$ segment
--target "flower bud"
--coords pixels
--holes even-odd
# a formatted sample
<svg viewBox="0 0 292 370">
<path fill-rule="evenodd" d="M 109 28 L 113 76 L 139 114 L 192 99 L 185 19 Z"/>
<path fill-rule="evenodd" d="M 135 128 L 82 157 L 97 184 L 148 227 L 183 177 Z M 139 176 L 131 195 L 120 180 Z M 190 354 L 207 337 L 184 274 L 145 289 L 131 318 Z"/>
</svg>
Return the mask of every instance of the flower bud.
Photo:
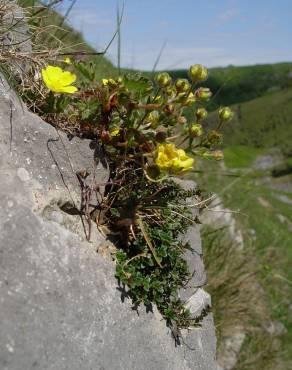
<svg viewBox="0 0 292 370">
<path fill-rule="evenodd" d="M 203 152 L 201 155 L 203 158 L 210 159 L 214 159 L 218 161 L 223 159 L 224 157 L 223 152 L 220 150 L 217 150 L 213 151 L 210 152 L 210 151 Z"/>
<path fill-rule="evenodd" d="M 110 135 L 114 137 L 119 135 L 120 133 L 120 128 L 116 128 L 110 131 Z"/>
<path fill-rule="evenodd" d="M 207 117 L 208 113 L 205 108 L 198 108 L 196 112 L 196 116 L 198 121 L 205 119 Z"/>
<path fill-rule="evenodd" d="M 196 102 L 196 98 L 192 92 L 190 92 L 187 98 L 184 103 L 185 106 L 190 106 L 194 104 Z"/>
<path fill-rule="evenodd" d="M 183 116 L 179 116 L 181 117 L 178 117 L 178 123 L 181 125 L 183 125 L 187 123 L 187 119 Z"/>
<path fill-rule="evenodd" d="M 63 61 L 65 62 L 63 63 L 70 64 L 68 65 L 72 64 L 72 62 L 70 58 L 69 57 L 65 57 Z"/>
<path fill-rule="evenodd" d="M 191 126 L 189 130 L 190 136 L 194 138 L 194 137 L 198 137 L 202 136 L 203 132 L 202 126 L 199 124 L 195 124 L 191 125 Z"/>
<path fill-rule="evenodd" d="M 117 83 L 114 79 L 110 78 L 108 79 L 102 79 L 102 85 L 104 86 L 108 86 L 108 85 L 112 87 L 116 86 L 117 84 Z"/>
<path fill-rule="evenodd" d="M 175 86 L 178 92 L 187 92 L 190 88 L 190 84 L 188 80 L 186 79 L 179 79 L 175 82 Z"/>
<path fill-rule="evenodd" d="M 115 79 L 110 78 L 108 81 L 108 85 L 112 87 L 116 87 L 118 85 L 117 81 L 113 80 Z"/>
<path fill-rule="evenodd" d="M 207 136 L 207 142 L 211 145 L 215 145 L 220 143 L 222 138 L 222 134 L 221 134 L 217 131 L 213 130 L 209 132 Z"/>
<path fill-rule="evenodd" d="M 229 107 L 223 107 L 219 109 L 219 117 L 221 121 L 228 121 L 232 119 L 233 115 L 233 113 Z"/>
<path fill-rule="evenodd" d="M 165 92 L 168 96 L 172 98 L 175 97 L 176 93 L 176 89 L 172 86 L 168 86 L 165 90 Z"/>
<path fill-rule="evenodd" d="M 157 142 L 161 143 L 165 141 L 167 137 L 167 136 L 166 132 L 162 131 L 158 131 L 156 134 L 155 138 Z"/>
<path fill-rule="evenodd" d="M 171 79 L 170 75 L 166 72 L 162 73 L 160 73 L 156 76 L 156 80 L 157 84 L 161 87 L 166 87 L 170 85 L 171 83 Z"/>
<path fill-rule="evenodd" d="M 147 117 L 147 120 L 150 124 L 151 122 L 151 128 L 153 128 L 154 129 L 158 127 L 159 121 L 159 115 L 157 111 L 152 111 L 154 112 L 149 113 Z"/>
<path fill-rule="evenodd" d="M 223 152 L 220 150 L 215 150 L 217 151 L 213 151 L 212 155 L 214 159 L 218 161 L 223 159 L 224 157 Z"/>
<path fill-rule="evenodd" d="M 161 104 L 163 101 L 163 99 L 161 95 L 157 96 L 154 98 L 154 103 Z"/>
<path fill-rule="evenodd" d="M 176 126 L 177 122 L 177 117 L 175 116 L 170 115 L 168 118 L 167 123 L 163 124 L 166 126 L 174 126 L 172 127 Z"/>
<path fill-rule="evenodd" d="M 201 82 L 206 80 L 208 76 L 208 72 L 207 68 L 200 64 L 196 64 L 192 66 L 191 65 L 189 72 L 192 82 L 195 83 Z"/>
<path fill-rule="evenodd" d="M 110 135 L 109 131 L 103 130 L 101 133 L 101 140 L 104 142 L 109 142 L 110 140 Z"/>
<path fill-rule="evenodd" d="M 212 95 L 212 93 L 209 88 L 205 88 L 201 87 L 202 88 L 197 89 L 195 93 L 195 96 L 199 99 L 205 100 L 209 99 Z"/>
<path fill-rule="evenodd" d="M 164 109 L 164 112 L 168 114 L 172 114 L 174 112 L 175 108 L 174 104 L 167 104 Z"/>
</svg>

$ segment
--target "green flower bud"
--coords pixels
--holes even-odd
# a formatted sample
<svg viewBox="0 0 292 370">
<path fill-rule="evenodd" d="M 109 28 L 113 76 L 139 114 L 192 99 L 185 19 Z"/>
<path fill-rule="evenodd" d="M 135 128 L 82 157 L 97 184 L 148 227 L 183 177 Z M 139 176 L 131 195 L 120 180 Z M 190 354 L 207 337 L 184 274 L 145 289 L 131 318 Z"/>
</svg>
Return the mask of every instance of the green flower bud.
<svg viewBox="0 0 292 370">
<path fill-rule="evenodd" d="M 216 150 L 215 152 L 214 150 L 212 154 L 214 159 L 218 161 L 223 159 L 224 157 L 223 152 L 220 150 Z"/>
<path fill-rule="evenodd" d="M 176 93 L 176 90 L 174 86 L 168 86 L 165 90 L 165 92 L 168 96 L 172 98 L 175 97 Z"/>
<path fill-rule="evenodd" d="M 160 73 L 156 76 L 156 80 L 157 84 L 161 87 L 166 87 L 170 85 L 171 83 L 171 79 L 170 75 L 166 72 L 162 73 Z"/>
<path fill-rule="evenodd" d="M 108 85 L 111 87 L 116 87 L 118 84 L 116 80 L 110 78 L 108 81 Z"/>
<path fill-rule="evenodd" d="M 164 112 L 168 114 L 172 114 L 174 112 L 175 108 L 174 104 L 167 104 L 164 108 Z"/>
<path fill-rule="evenodd" d="M 187 92 L 190 88 L 190 84 L 188 80 L 186 79 L 179 79 L 175 82 L 175 86 L 178 92 Z"/>
<path fill-rule="evenodd" d="M 187 119 L 183 116 L 179 116 L 181 117 L 178 117 L 178 123 L 181 125 L 183 125 L 187 123 Z"/>
<path fill-rule="evenodd" d="M 202 126 L 199 124 L 194 124 L 190 126 L 189 132 L 191 137 L 198 137 L 202 136 L 203 132 Z"/>
<path fill-rule="evenodd" d="M 213 145 L 219 144 L 221 142 L 222 138 L 222 134 L 221 134 L 217 131 L 213 130 L 209 132 L 207 136 L 207 140 L 208 144 Z"/>
<path fill-rule="evenodd" d="M 207 68 L 200 64 L 196 64 L 192 66 L 191 65 L 189 72 L 192 82 L 195 83 L 201 82 L 206 80 L 208 76 L 208 72 Z"/>
<path fill-rule="evenodd" d="M 212 95 L 212 93 L 209 88 L 205 88 L 201 87 L 202 88 L 197 89 L 195 93 L 195 96 L 199 99 L 205 100 L 209 99 Z"/>
<path fill-rule="evenodd" d="M 196 99 L 195 95 L 191 92 L 190 92 L 187 98 L 184 103 L 185 106 L 191 106 L 196 103 Z"/>
<path fill-rule="evenodd" d="M 202 153 L 201 157 L 208 159 L 214 159 L 218 161 L 223 159 L 224 157 L 223 152 L 221 150 L 218 150 L 214 151 L 210 152 L 210 151 Z"/>
<path fill-rule="evenodd" d="M 198 121 L 205 119 L 207 117 L 208 113 L 205 108 L 198 108 L 196 112 L 196 116 Z"/>
<path fill-rule="evenodd" d="M 152 111 L 154 112 L 149 113 L 146 119 L 150 124 L 151 122 L 151 128 L 155 129 L 156 128 L 158 127 L 159 123 L 159 113 L 156 111 Z"/>
<path fill-rule="evenodd" d="M 228 121 L 232 119 L 233 115 L 233 113 L 229 107 L 223 107 L 219 109 L 219 117 L 221 121 Z"/>
<path fill-rule="evenodd" d="M 156 96 L 153 101 L 155 101 L 153 102 L 159 104 L 163 103 L 163 98 L 160 94 L 159 96 Z"/>
</svg>

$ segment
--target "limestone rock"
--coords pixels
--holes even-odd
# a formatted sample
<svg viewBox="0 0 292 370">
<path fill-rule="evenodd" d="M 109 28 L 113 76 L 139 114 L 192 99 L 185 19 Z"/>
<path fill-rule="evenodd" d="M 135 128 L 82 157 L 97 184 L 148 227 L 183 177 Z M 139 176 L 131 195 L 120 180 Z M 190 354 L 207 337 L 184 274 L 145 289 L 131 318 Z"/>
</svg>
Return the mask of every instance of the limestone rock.
<svg viewBox="0 0 292 370">
<path fill-rule="evenodd" d="M 244 243 L 243 236 L 241 230 L 237 227 L 235 218 L 231 210 L 224 207 L 223 202 L 217 194 L 216 197 L 202 213 L 201 218 L 202 223 L 216 229 L 224 228 L 227 232 L 229 236 L 232 240 L 237 245 L 239 249 L 243 249 Z"/>
<path fill-rule="evenodd" d="M 201 288 L 198 288 L 194 294 L 190 297 L 186 303 L 186 307 L 190 309 L 191 314 L 195 317 L 199 317 L 203 312 L 205 310 L 211 307 L 211 299 L 210 295 Z"/>
<path fill-rule="evenodd" d="M 282 322 L 274 320 L 266 323 L 263 325 L 266 332 L 273 336 L 278 337 L 282 336 L 286 334 L 287 334 L 287 329 Z"/>
<path fill-rule="evenodd" d="M 243 328 L 239 327 L 235 327 L 230 335 L 226 336 L 222 339 L 222 343 L 221 345 L 223 349 L 223 353 L 219 357 L 219 364 L 222 370 L 231 370 L 235 368 L 238 358 L 239 353 L 241 349 L 246 336 L 245 332 L 244 332 Z"/>
</svg>

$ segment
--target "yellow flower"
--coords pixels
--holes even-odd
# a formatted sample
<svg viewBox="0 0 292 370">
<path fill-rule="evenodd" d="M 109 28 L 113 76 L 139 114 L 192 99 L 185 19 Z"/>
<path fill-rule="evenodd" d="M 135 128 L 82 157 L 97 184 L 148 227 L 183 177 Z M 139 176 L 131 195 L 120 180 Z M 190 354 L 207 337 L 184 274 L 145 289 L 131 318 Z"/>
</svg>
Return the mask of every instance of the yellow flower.
<svg viewBox="0 0 292 370">
<path fill-rule="evenodd" d="M 65 57 L 67 58 L 64 58 L 64 63 L 68 64 L 72 64 L 72 62 L 70 58 L 69 57 Z"/>
<path fill-rule="evenodd" d="M 117 128 L 111 131 L 110 132 L 111 136 L 115 136 L 119 135 L 120 131 L 120 130 L 121 129 Z"/>
<path fill-rule="evenodd" d="M 163 171 L 168 171 L 174 174 L 178 174 L 189 170 L 193 167 L 194 159 L 188 156 L 183 149 L 177 149 L 174 144 L 160 144 L 157 149 L 157 152 L 155 162 L 158 167 Z"/>
<path fill-rule="evenodd" d="M 71 86 L 71 85 L 76 79 L 76 75 L 68 71 L 63 71 L 60 67 L 56 67 L 49 65 L 46 68 L 41 70 L 42 76 L 43 79 L 45 84 L 52 92 L 59 93 L 67 93 L 71 94 L 77 91 L 78 90 L 75 86 Z"/>
<path fill-rule="evenodd" d="M 113 79 L 111 78 L 107 79 L 103 78 L 105 79 L 102 79 L 102 85 L 105 86 L 111 85 L 113 86 L 117 85 L 117 82 Z"/>
</svg>

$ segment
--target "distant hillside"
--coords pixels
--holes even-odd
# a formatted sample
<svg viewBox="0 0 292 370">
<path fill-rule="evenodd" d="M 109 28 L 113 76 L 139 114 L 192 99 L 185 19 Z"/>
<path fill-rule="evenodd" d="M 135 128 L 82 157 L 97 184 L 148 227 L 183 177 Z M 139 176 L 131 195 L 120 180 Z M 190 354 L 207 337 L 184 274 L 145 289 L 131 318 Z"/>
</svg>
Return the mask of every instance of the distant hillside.
<svg viewBox="0 0 292 370">
<path fill-rule="evenodd" d="M 238 67 L 230 66 L 222 68 L 216 68 L 210 69 L 210 74 L 208 80 L 204 85 L 211 89 L 215 95 L 212 100 L 209 108 L 214 109 L 221 105 L 231 105 L 236 103 L 245 102 L 261 96 L 265 93 L 287 87 L 292 86 L 292 63 L 278 63 L 276 64 L 272 64 L 248 66 Z M 173 78 L 186 78 L 188 74 L 188 70 L 174 70 L 169 72 Z"/>
<path fill-rule="evenodd" d="M 292 155 L 292 87 L 279 91 L 273 92 L 252 100 L 248 102 L 236 104 L 231 107 L 235 113 L 234 119 L 226 125 L 224 136 L 224 145 L 241 145 L 262 148 L 280 147 L 287 155 Z M 218 115 L 214 113 L 210 117 L 208 123 L 213 126 Z"/>
</svg>

